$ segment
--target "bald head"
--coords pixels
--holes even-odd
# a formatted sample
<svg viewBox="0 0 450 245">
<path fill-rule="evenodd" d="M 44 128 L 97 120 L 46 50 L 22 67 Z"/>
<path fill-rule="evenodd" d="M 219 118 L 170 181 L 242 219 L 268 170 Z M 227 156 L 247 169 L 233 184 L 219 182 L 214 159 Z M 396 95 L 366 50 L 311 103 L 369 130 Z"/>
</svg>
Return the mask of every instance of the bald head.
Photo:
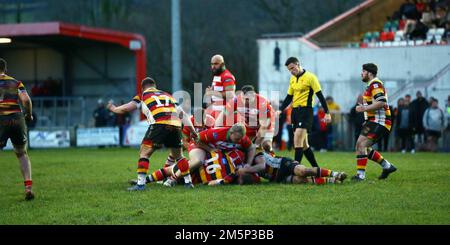
<svg viewBox="0 0 450 245">
<path fill-rule="evenodd" d="M 220 75 L 225 69 L 224 59 L 222 55 L 216 54 L 211 59 L 211 69 L 213 74 L 216 75 Z"/>
<path fill-rule="evenodd" d="M 224 63 L 224 59 L 222 55 L 218 54 L 214 55 L 211 59 L 211 63 Z"/>
</svg>

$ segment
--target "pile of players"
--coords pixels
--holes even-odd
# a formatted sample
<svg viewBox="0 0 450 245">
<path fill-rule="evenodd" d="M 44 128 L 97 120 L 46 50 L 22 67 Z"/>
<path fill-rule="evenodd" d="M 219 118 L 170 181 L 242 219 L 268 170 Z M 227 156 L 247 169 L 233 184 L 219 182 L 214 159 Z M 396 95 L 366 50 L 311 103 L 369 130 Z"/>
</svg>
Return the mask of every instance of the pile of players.
<svg viewBox="0 0 450 245">
<path fill-rule="evenodd" d="M 172 96 L 168 93 L 157 89 L 155 79 L 147 78 L 142 81 L 142 95 L 137 95 L 128 103 L 117 107 L 110 103 L 108 107 L 112 112 L 121 113 L 139 109 L 146 115 L 150 125 L 141 145 L 137 180 L 130 181 L 133 185 L 129 190 L 145 190 L 145 184 L 153 182 L 159 182 L 167 186 L 174 186 L 178 183 L 182 183 L 187 187 L 191 188 L 196 184 L 214 185 L 229 184 L 242 184 L 259 183 L 262 177 L 272 182 L 301 184 L 306 183 L 322 184 L 327 183 L 342 183 L 346 177 L 345 173 L 317 167 L 308 168 L 293 159 L 276 156 L 271 147 L 275 129 L 274 125 L 276 113 L 267 99 L 256 93 L 255 89 L 250 85 L 243 86 L 240 91 L 236 91 L 235 78 L 226 68 L 223 57 L 219 55 L 214 55 L 211 60 L 211 67 L 213 75 L 212 85 L 206 89 L 205 96 L 211 102 L 206 109 L 196 109 L 191 117 L 180 107 Z M 169 149 L 169 155 L 163 168 L 148 174 L 151 153 L 164 146 Z M 189 161 L 183 155 L 183 148 L 187 149 L 189 156 Z"/>
</svg>

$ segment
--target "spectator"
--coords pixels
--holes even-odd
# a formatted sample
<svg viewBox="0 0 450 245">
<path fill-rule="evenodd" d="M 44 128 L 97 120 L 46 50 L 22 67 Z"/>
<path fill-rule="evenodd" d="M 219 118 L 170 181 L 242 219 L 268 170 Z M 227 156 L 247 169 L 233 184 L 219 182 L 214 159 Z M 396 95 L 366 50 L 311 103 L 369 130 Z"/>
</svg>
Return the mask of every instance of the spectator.
<svg viewBox="0 0 450 245">
<path fill-rule="evenodd" d="M 423 125 L 426 131 L 427 139 L 426 149 L 430 151 L 437 151 L 437 141 L 441 136 L 443 131 L 447 126 L 447 122 L 448 124 L 447 118 L 442 110 L 438 106 L 438 100 L 432 97 L 431 107 L 426 110 L 424 114 L 423 121 Z"/>
<path fill-rule="evenodd" d="M 377 146 L 379 150 L 379 151 L 383 151 L 386 152 L 390 149 L 388 149 L 389 145 L 390 134 L 384 136 L 377 142 Z M 395 121 L 395 115 L 393 114 L 391 114 L 391 121 L 392 125 L 394 125 Z M 390 108 L 391 113 L 395 110 L 394 109 L 392 105 L 389 105 L 389 110 Z"/>
<path fill-rule="evenodd" d="M 329 125 L 327 129 L 328 135 L 328 141 L 327 149 L 329 150 L 333 150 L 333 139 L 334 141 L 333 132 L 333 127 L 337 126 L 341 120 L 340 107 L 336 102 L 335 104 L 333 97 L 329 96 L 326 97 L 326 102 L 330 112 L 332 119 L 332 124 Z"/>
<path fill-rule="evenodd" d="M 427 5 L 427 4 L 424 3 L 423 0 L 416 0 L 414 1 L 416 8 L 417 12 L 419 13 L 423 13 Z"/>
<path fill-rule="evenodd" d="M 417 98 L 411 102 L 410 107 L 410 111 L 412 119 L 411 119 L 413 124 L 412 125 L 414 134 L 416 134 L 418 139 L 419 144 L 420 143 L 424 143 L 424 135 L 423 118 L 425 111 L 429 106 L 429 104 L 420 91 L 417 91 L 416 96 Z"/>
<path fill-rule="evenodd" d="M 409 38 L 413 40 L 420 39 L 426 39 L 429 27 L 419 20 L 415 20 L 414 28 L 409 34 Z"/>
<path fill-rule="evenodd" d="M 360 112 L 356 112 L 356 106 L 364 104 L 363 103 L 363 96 L 361 95 L 359 95 L 357 99 L 357 101 L 355 105 L 351 108 L 350 113 L 350 121 L 353 125 L 354 131 L 354 143 L 355 145 L 358 137 L 359 137 L 363 123 L 365 122 L 364 113 Z"/>
<path fill-rule="evenodd" d="M 434 12 L 432 11 L 430 6 L 428 5 L 426 5 L 423 13 L 422 14 L 421 22 L 422 22 L 426 25 L 430 27 L 432 26 L 432 23 L 435 18 Z"/>
<path fill-rule="evenodd" d="M 109 111 L 106 107 L 102 99 L 99 99 L 97 103 L 97 107 L 93 114 L 93 115 L 95 122 L 95 127 L 106 127 L 107 125 L 109 113 Z"/>
<path fill-rule="evenodd" d="M 396 126 L 396 135 L 399 139 L 401 144 L 400 145 L 402 153 L 404 153 L 409 150 L 411 153 L 415 153 L 415 146 L 413 137 L 411 116 L 409 104 L 407 101 L 401 98 L 398 101 Z"/>
<path fill-rule="evenodd" d="M 447 118 L 449 122 L 450 120 L 450 96 L 449 94 L 447 101 L 446 107 L 447 111 Z"/>
<path fill-rule="evenodd" d="M 444 7 L 438 7 L 435 13 L 435 18 L 433 24 L 434 24 L 436 28 L 445 28 L 448 21 L 448 10 Z"/>
<path fill-rule="evenodd" d="M 417 19 L 417 12 L 416 5 L 414 4 L 409 0 L 405 0 L 405 2 L 401 5 L 400 10 L 400 14 L 405 16 L 410 19 Z"/>
<path fill-rule="evenodd" d="M 328 132 L 331 125 L 327 125 L 325 121 L 325 114 L 326 114 L 322 106 L 318 108 L 317 116 L 319 128 L 317 133 L 319 137 L 318 147 L 320 150 L 320 152 L 324 152 L 328 149 L 330 148 L 328 143 L 329 141 L 329 137 Z"/>
</svg>

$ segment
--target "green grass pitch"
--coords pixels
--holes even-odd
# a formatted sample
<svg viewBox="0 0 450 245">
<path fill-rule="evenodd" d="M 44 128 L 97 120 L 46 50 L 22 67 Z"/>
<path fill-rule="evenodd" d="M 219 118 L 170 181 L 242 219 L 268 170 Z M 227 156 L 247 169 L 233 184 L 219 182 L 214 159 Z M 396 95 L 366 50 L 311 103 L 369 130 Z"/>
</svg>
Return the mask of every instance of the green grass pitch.
<svg viewBox="0 0 450 245">
<path fill-rule="evenodd" d="M 398 171 L 384 181 L 376 180 L 382 169 L 372 162 L 368 162 L 367 179 L 364 183 L 355 183 L 347 182 L 341 185 L 289 185 L 264 183 L 260 185 L 246 186 L 198 186 L 194 189 L 186 189 L 182 186 L 168 188 L 158 184 L 147 185 L 147 190 L 143 192 L 126 192 L 127 180 L 134 178 L 138 153 L 138 149 L 97 149 L 31 150 L 29 154 L 32 162 L 33 178 L 33 187 L 37 198 L 29 203 L 23 200 L 23 184 L 17 160 L 11 151 L 0 151 L 0 224 L 446 224 L 450 224 L 450 154 L 437 154 L 419 153 L 415 154 L 385 153 L 385 157 L 397 166 Z M 315 154 L 322 167 L 346 172 L 351 176 L 355 171 L 355 157 L 353 153 L 330 152 Z M 151 171 L 163 165 L 168 151 L 159 151 L 151 158 Z M 281 152 L 280 155 L 293 156 L 293 152 Z"/>
</svg>

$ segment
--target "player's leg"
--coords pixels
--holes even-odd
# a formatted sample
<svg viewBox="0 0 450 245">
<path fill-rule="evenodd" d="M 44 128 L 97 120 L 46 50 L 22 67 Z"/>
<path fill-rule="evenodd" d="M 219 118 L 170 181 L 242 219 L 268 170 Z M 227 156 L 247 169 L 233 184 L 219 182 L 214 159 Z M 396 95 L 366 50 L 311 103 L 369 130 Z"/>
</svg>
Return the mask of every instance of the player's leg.
<svg viewBox="0 0 450 245">
<path fill-rule="evenodd" d="M 30 200 L 34 198 L 34 194 L 32 191 L 32 178 L 31 163 L 29 157 L 27 153 L 27 144 L 21 145 L 15 145 L 14 143 L 14 150 L 17 158 L 18 158 L 20 166 L 21 173 L 23 177 L 24 181 L 25 191 L 25 198 L 26 200 Z"/>
<path fill-rule="evenodd" d="M 373 128 L 367 136 L 369 140 L 368 144 L 367 145 L 368 159 L 369 159 L 379 164 L 383 169 L 382 173 L 379 177 L 379 179 L 386 179 L 391 173 L 396 171 L 397 170 L 395 166 L 394 166 L 383 157 L 378 151 L 374 150 L 373 150 L 371 146 L 376 142 L 378 142 L 384 138 L 389 136 L 389 131 L 383 126 L 379 124 L 375 124 Z"/>
<path fill-rule="evenodd" d="M 319 167 L 319 166 L 315 158 L 315 156 L 310 146 L 309 147 L 308 136 L 306 133 L 306 136 L 304 140 L 305 141 L 303 145 L 303 153 L 307 160 L 310 162 L 311 166 L 315 167 Z"/>
<path fill-rule="evenodd" d="M 149 159 L 156 149 L 153 145 L 149 144 L 146 144 L 142 143 L 140 148 L 138 164 L 137 169 L 137 182 L 135 186 L 128 188 L 128 190 L 133 191 L 140 190 L 144 190 L 145 188 L 146 181 L 146 177 L 148 173 L 149 167 L 150 164 Z"/>
<path fill-rule="evenodd" d="M 31 200 L 34 198 L 34 194 L 32 191 L 32 178 L 31 163 L 27 151 L 27 131 L 26 124 L 24 118 L 20 115 L 15 115 L 9 122 L 9 126 L 4 127 L 2 126 L 5 130 L 9 131 L 9 135 L 14 148 L 15 153 L 20 165 L 21 172 L 24 180 L 25 192 L 25 200 Z"/>
<path fill-rule="evenodd" d="M 318 167 L 308 168 L 301 164 L 297 165 L 296 165 L 293 172 L 294 176 L 303 177 L 308 177 L 310 176 L 319 178 L 324 177 L 330 177 L 337 178 L 341 180 L 345 179 L 346 178 L 346 174 L 344 172 L 340 172 L 334 171 L 324 168 L 316 168 Z"/>
<path fill-rule="evenodd" d="M 190 174 L 190 168 L 188 160 L 183 156 L 182 152 L 182 148 L 170 148 L 170 150 L 171 154 L 175 157 L 176 161 L 176 165 L 174 165 L 173 170 L 173 178 L 175 179 L 184 178 L 184 181 L 185 187 L 191 188 L 193 187 L 192 180 Z"/>
<path fill-rule="evenodd" d="M 356 143 L 356 149 L 357 169 L 357 174 L 351 178 L 353 179 L 351 180 L 357 181 L 361 181 L 365 179 L 365 172 L 368 159 L 367 154 L 367 147 L 372 145 L 372 144 L 369 139 L 365 136 L 361 134 L 358 138 L 357 142 Z"/>
<path fill-rule="evenodd" d="M 295 154 L 295 158 L 294 158 L 297 162 L 301 163 L 301 161 L 303 157 L 303 151 L 305 140 L 306 136 L 307 138 L 307 133 L 306 129 L 302 128 L 296 128 L 294 132 L 294 142 Z"/>
</svg>

